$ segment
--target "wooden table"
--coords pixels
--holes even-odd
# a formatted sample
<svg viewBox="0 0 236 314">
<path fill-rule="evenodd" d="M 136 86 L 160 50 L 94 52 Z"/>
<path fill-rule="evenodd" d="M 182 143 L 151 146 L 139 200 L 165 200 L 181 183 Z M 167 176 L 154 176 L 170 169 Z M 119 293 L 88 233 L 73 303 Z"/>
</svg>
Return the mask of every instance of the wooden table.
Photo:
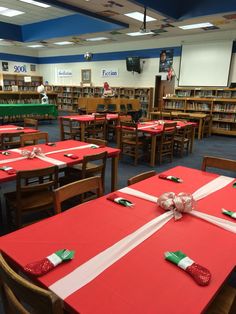
<svg viewBox="0 0 236 314">
<path fill-rule="evenodd" d="M 86 125 L 93 121 L 95 116 L 91 114 L 87 114 L 89 115 L 82 115 L 64 116 L 60 116 L 59 119 L 60 122 L 62 118 L 70 119 L 73 121 L 77 121 L 79 124 L 81 128 L 80 134 L 81 133 L 80 137 L 81 141 L 84 141 L 85 139 L 85 133 Z M 106 119 L 111 121 L 113 120 L 117 120 L 119 116 L 118 114 L 106 114 Z M 61 130 L 62 132 L 62 128 L 60 128 Z M 62 135 L 61 133 L 61 137 L 62 139 Z"/>
<path fill-rule="evenodd" d="M 151 145 L 150 162 L 150 166 L 153 167 L 155 166 L 156 154 L 157 137 L 158 137 L 162 134 L 163 130 L 163 125 L 164 124 L 160 124 L 160 120 L 152 120 L 154 121 L 143 122 L 138 124 L 138 129 L 139 131 L 150 135 L 151 137 Z M 195 125 L 196 124 L 189 122 L 186 123 L 182 121 L 167 121 L 170 122 L 177 122 L 177 128 L 181 128 L 187 125 L 192 124 L 194 127 Z M 120 148 L 120 140 L 121 142 L 120 135 L 120 128 L 118 125 L 117 130 L 117 147 Z M 193 148 L 195 130 L 193 133 L 190 149 L 190 152 L 192 152 Z M 161 123 L 165 121 L 161 120 Z"/>
<path fill-rule="evenodd" d="M 0 134 L 9 133 L 35 133 L 40 131 L 32 128 L 26 127 L 22 127 L 14 125 L 1 125 L 0 128 Z"/>
<path fill-rule="evenodd" d="M 30 170 L 38 168 L 43 168 L 53 164 L 58 164 L 60 169 L 77 164 L 82 162 L 85 155 L 93 154 L 102 152 L 107 151 L 108 155 L 108 158 L 112 158 L 111 169 L 111 190 L 114 191 L 117 185 L 118 159 L 120 150 L 115 148 L 107 147 L 100 147 L 95 149 L 87 146 L 91 146 L 93 145 L 88 143 L 72 140 L 68 140 L 64 141 L 55 142 L 55 146 L 50 146 L 46 144 L 40 144 L 32 146 L 27 146 L 23 148 L 20 148 L 20 150 L 32 150 L 33 147 L 40 147 L 45 156 L 54 159 L 55 162 L 42 158 L 27 159 L 23 158 L 19 152 L 12 150 L 8 150 L 11 154 L 6 156 L 0 154 L 0 166 L 7 165 L 12 167 L 16 170 Z M 4 171 L 0 171 L 0 183 L 13 180 L 15 179 L 16 175 L 9 175 Z M 65 156 L 63 156 L 68 153 L 71 153 L 77 155 L 79 159 L 71 159 Z M 12 162 L 11 159 L 16 159 Z"/>
<path fill-rule="evenodd" d="M 208 114 L 202 113 L 187 113 L 181 112 L 181 117 L 185 115 L 190 117 L 190 120 L 197 121 L 198 121 L 198 139 L 200 139 L 203 137 L 201 136 L 202 132 L 203 122 L 207 115 Z M 160 114 L 160 111 L 149 112 L 151 118 L 155 119 L 155 116 Z M 171 117 L 175 118 L 175 117 L 177 118 L 180 113 L 180 112 L 171 111 Z M 163 112 L 162 111 L 162 116 L 165 117 L 165 113 Z M 166 112 L 166 116 L 170 116 L 167 114 Z"/>
<path fill-rule="evenodd" d="M 183 218 L 177 222 L 172 219 L 160 229 L 117 261 L 86 285 L 64 298 L 64 304 L 69 313 L 124 314 L 152 314 L 156 313 L 167 314 L 202 314 L 236 265 L 236 253 L 235 249 L 236 235 L 189 214 L 184 214 Z M 49 287 L 53 284 L 67 275 L 93 257 L 110 247 L 148 222 L 163 214 L 164 210 L 158 207 L 155 203 L 116 191 L 118 195 L 125 197 L 135 204 L 133 208 L 125 207 L 107 200 L 106 196 L 98 199 L 75 207 L 65 212 L 2 237 L 0 241 L 0 249 L 22 272 L 22 267 L 30 262 L 39 260 L 60 249 L 67 248 L 75 251 L 75 258 L 71 261 L 60 265 L 47 274 L 37 279 L 38 283 L 45 287 Z M 218 175 L 184 167 L 177 167 L 164 172 L 168 175 L 174 175 L 182 178 L 184 182 L 180 184 L 162 179 L 155 176 L 131 186 L 133 189 L 156 196 L 168 191 L 192 193 L 204 185 L 215 179 Z M 164 252 L 181 250 L 191 258 L 211 271 L 212 277 L 210 284 L 204 287 L 200 286 L 185 272 L 173 264 L 164 259 Z M 230 217 L 224 216 L 221 212 L 222 207 L 235 211 L 235 205 L 232 201 L 236 195 L 232 183 L 197 202 L 197 210 L 229 221 L 233 221 Z"/>
</svg>

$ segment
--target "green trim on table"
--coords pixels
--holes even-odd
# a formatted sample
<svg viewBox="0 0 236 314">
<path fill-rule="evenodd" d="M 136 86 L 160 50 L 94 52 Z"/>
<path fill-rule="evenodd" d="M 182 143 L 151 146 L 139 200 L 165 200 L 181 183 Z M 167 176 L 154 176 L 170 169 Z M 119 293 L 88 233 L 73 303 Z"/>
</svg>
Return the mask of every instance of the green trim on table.
<svg viewBox="0 0 236 314">
<path fill-rule="evenodd" d="M 0 116 L 2 117 L 9 116 L 26 115 L 30 114 L 34 115 L 50 115 L 56 117 L 58 116 L 58 112 L 56 106 L 57 105 L 51 104 L 0 104 Z"/>
</svg>

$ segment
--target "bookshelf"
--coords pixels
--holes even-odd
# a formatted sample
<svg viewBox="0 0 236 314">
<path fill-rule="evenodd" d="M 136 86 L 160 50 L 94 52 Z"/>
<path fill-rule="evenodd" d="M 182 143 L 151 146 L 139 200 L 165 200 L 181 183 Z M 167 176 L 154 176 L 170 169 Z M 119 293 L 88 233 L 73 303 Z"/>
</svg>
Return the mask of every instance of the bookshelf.
<svg viewBox="0 0 236 314">
<path fill-rule="evenodd" d="M 47 88 L 57 93 L 58 97 L 57 102 L 58 100 L 58 109 L 61 110 L 69 111 L 73 112 L 77 111 L 78 106 L 78 102 L 80 98 L 101 98 L 103 94 L 103 87 L 99 86 L 68 86 L 52 85 Z M 143 112 L 143 116 L 147 116 L 147 113 L 152 110 L 153 102 L 153 88 L 145 88 L 139 87 L 141 88 L 127 87 L 112 87 L 116 95 L 112 99 L 116 99 L 116 98 L 128 100 L 126 99 L 134 99 L 139 100 Z"/>
<path fill-rule="evenodd" d="M 19 75 L 21 74 L 1 74 L 2 88 L 3 91 L 19 91 L 31 92 L 36 91 L 38 86 L 42 84 L 43 80 L 43 77 L 41 76 Z M 25 77 L 30 77 L 30 82 L 25 82 Z"/>
<path fill-rule="evenodd" d="M 3 104 L 29 104 L 40 104 L 41 102 L 41 95 L 37 92 L 29 92 L 21 91 L 23 92 L 4 91 L 0 91 L 0 107 L 2 103 Z M 57 105 L 57 93 L 53 92 L 47 92 L 47 95 L 49 100 L 49 104 L 53 104 Z"/>
<path fill-rule="evenodd" d="M 230 88 L 202 88 L 198 87 L 194 88 L 184 87 L 179 87 L 175 89 L 175 94 L 167 97 L 163 97 L 163 107 L 158 109 L 161 110 L 175 111 L 192 112 L 200 112 L 210 114 L 212 117 L 212 133 L 217 134 L 232 135 L 236 136 L 236 89 Z"/>
</svg>

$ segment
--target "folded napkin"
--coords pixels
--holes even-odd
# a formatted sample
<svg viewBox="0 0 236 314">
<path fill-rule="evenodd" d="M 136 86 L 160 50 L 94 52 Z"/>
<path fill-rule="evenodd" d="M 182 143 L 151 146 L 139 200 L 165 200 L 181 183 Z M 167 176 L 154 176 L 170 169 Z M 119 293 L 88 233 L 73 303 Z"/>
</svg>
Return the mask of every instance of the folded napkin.
<svg viewBox="0 0 236 314">
<path fill-rule="evenodd" d="M 232 218 L 236 219 L 236 212 L 232 211 L 226 210 L 222 208 L 222 213 L 231 217 Z"/>
<path fill-rule="evenodd" d="M 17 127 L 16 130 L 23 130 L 25 128 L 23 127 Z"/>
<path fill-rule="evenodd" d="M 119 204 L 126 207 L 132 207 L 134 204 L 132 202 L 121 197 L 115 193 L 112 194 L 107 197 L 107 200 L 109 200 Z"/>
<path fill-rule="evenodd" d="M 10 155 L 10 152 L 6 151 L 2 151 L 1 154 L 6 156 Z"/>
<path fill-rule="evenodd" d="M 78 159 L 79 157 L 77 155 L 73 154 L 64 154 L 64 156 L 72 159 Z"/>
<path fill-rule="evenodd" d="M 199 285 L 204 286 L 208 285 L 211 279 L 211 274 L 208 269 L 196 263 L 181 251 L 178 251 L 174 252 L 166 252 L 164 255 L 166 260 L 167 260 L 175 264 L 179 267 L 186 271 Z"/>
<path fill-rule="evenodd" d="M 46 142 L 46 145 L 51 146 L 56 146 L 56 144 L 52 142 L 48 142 L 47 144 Z"/>
<path fill-rule="evenodd" d="M 159 178 L 168 180 L 179 183 L 182 183 L 183 181 L 182 179 L 174 176 L 162 174 L 161 175 L 160 173 Z"/>
<path fill-rule="evenodd" d="M 101 147 L 95 144 L 92 144 L 90 148 L 95 149 L 96 149 Z M 105 146 L 104 145 L 104 147 L 105 147 Z"/>
<path fill-rule="evenodd" d="M 236 182 L 234 182 L 233 185 L 234 188 L 236 188 Z"/>
<path fill-rule="evenodd" d="M 63 262 L 73 259 L 74 255 L 74 253 L 76 252 L 65 249 L 56 252 L 46 257 L 41 260 L 27 264 L 24 268 L 24 271 L 28 273 L 29 274 L 36 276 L 41 276 L 45 274 L 56 267 L 58 265 Z"/>
<path fill-rule="evenodd" d="M 16 170 L 9 166 L 2 166 L 1 168 L 0 166 L 0 170 L 2 170 L 8 173 L 9 175 L 16 174 Z"/>
</svg>

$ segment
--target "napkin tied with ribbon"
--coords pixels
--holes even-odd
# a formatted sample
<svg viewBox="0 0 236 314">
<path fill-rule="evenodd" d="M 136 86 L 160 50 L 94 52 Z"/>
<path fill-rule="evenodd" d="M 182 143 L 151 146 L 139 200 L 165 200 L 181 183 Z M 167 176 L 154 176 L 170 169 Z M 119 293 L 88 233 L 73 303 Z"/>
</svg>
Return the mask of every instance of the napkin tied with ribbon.
<svg viewBox="0 0 236 314">
<path fill-rule="evenodd" d="M 198 264 L 188 257 L 187 255 L 180 251 L 176 251 L 174 252 L 166 252 L 164 255 L 166 260 L 167 260 L 175 264 L 179 267 L 186 271 L 195 281 L 198 284 L 202 286 L 207 286 L 210 282 L 211 278 L 211 274 L 209 270 L 206 268 Z"/>
<path fill-rule="evenodd" d="M 64 156 L 69 158 L 72 159 L 78 159 L 79 157 L 77 155 L 73 154 L 64 154 Z"/>
<path fill-rule="evenodd" d="M 38 156 L 44 157 L 44 155 L 41 148 L 39 147 L 33 147 L 32 151 L 26 150 L 22 150 L 21 152 L 22 156 L 23 156 L 29 159 L 32 159 Z"/>
<path fill-rule="evenodd" d="M 73 259 L 74 255 L 74 253 L 76 252 L 65 249 L 56 252 L 46 257 L 41 260 L 27 264 L 24 268 L 24 271 L 29 274 L 36 276 L 41 276 L 45 274 L 56 267 L 58 265 L 63 262 Z"/>
</svg>

